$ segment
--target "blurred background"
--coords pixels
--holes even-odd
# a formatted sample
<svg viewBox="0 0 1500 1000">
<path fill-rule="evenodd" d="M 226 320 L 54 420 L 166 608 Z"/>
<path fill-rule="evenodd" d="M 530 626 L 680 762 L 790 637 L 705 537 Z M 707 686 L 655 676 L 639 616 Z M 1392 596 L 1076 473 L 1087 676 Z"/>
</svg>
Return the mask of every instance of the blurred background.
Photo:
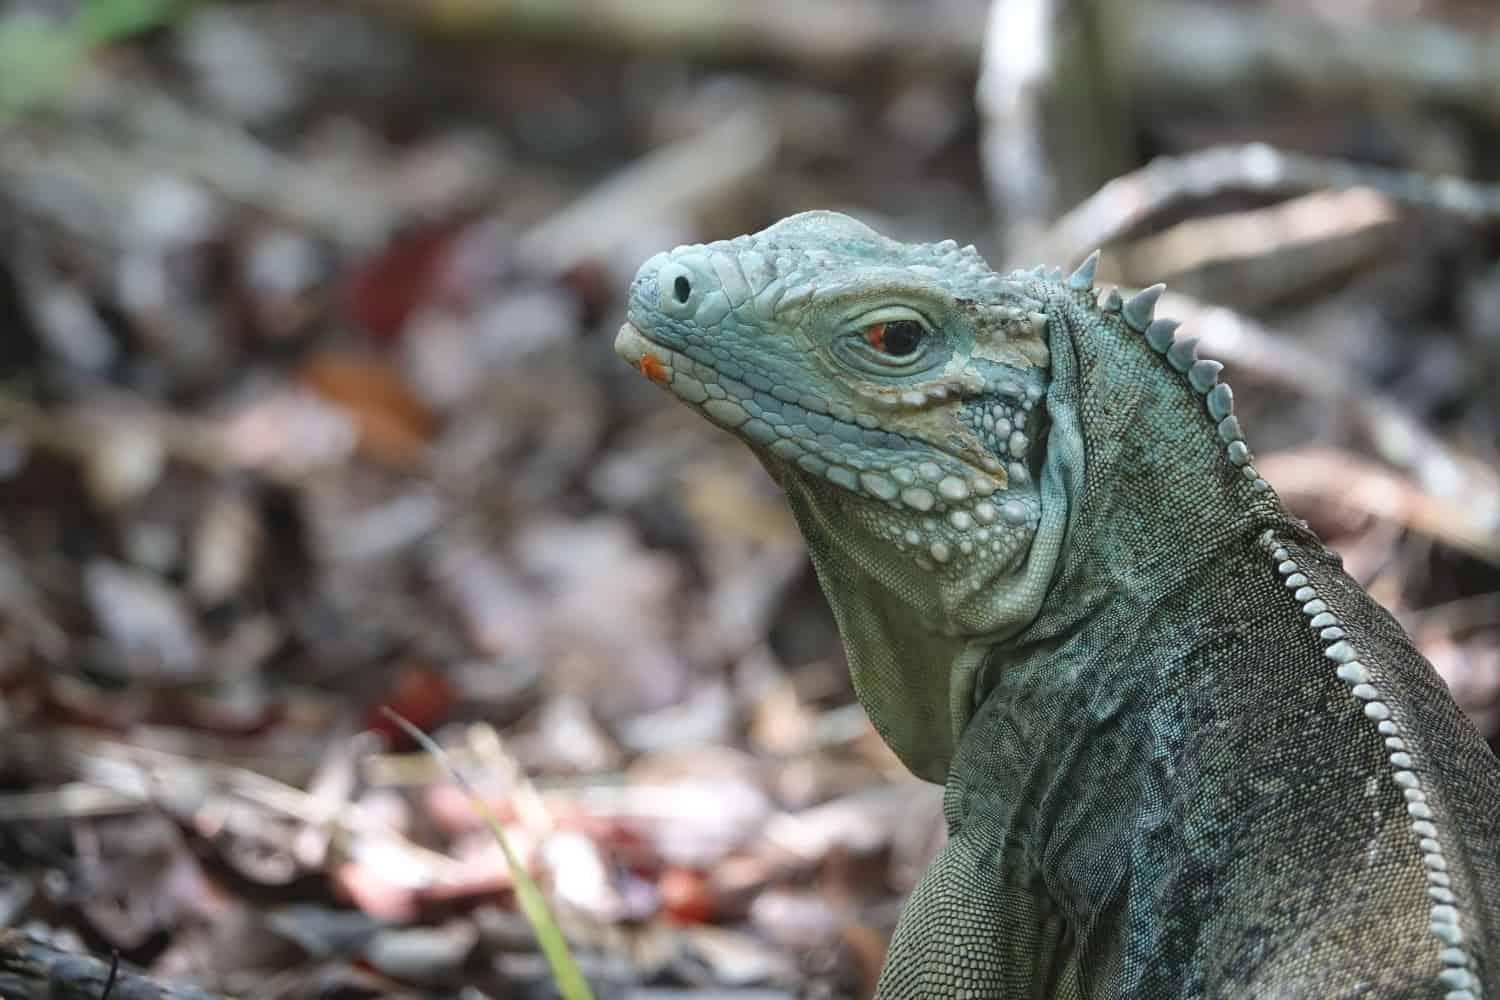
<svg viewBox="0 0 1500 1000">
<path fill-rule="evenodd" d="M 853 701 L 837 636 L 779 495 L 747 451 L 619 362 L 610 350 L 628 277 L 657 249 L 756 230 L 798 209 L 839 208 L 903 239 L 974 242 L 994 265 L 1071 265 L 1102 244 L 1106 281 L 1173 288 L 1161 312 L 1184 319 L 1227 367 L 1260 470 L 1404 624 L 1485 733 L 1500 732 L 1500 188 L 1499 20 L 1488 0 L 798 0 L 365 0 L 217 4 L 179 0 L 0 0 L 0 928 L 0 994 L 42 997 L 66 949 L 124 958 L 159 976 L 245 997 L 544 997 L 556 994 L 496 845 L 441 769 L 377 712 L 385 704 L 435 736 L 500 815 L 600 996 L 768 999 L 868 997 L 902 898 L 943 837 L 939 789 L 908 778 Z"/>
</svg>

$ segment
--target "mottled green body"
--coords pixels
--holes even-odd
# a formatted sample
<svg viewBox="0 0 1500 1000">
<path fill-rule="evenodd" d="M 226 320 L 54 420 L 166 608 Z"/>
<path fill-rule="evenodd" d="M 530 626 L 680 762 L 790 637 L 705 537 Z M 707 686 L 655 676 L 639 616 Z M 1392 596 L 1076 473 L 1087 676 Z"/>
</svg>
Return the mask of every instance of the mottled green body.
<svg viewBox="0 0 1500 1000">
<path fill-rule="evenodd" d="M 675 250 L 643 266 L 617 346 L 622 355 L 748 442 L 786 490 L 843 633 L 858 691 L 881 733 L 916 773 L 946 780 L 950 841 L 905 908 L 879 989 L 882 997 L 1439 997 L 1478 1000 L 1500 969 L 1500 766 L 1398 626 L 1353 582 L 1256 474 L 1217 368 L 1151 314 L 1156 292 L 1098 303 L 1086 268 L 1067 282 L 1037 273 L 995 277 L 967 248 L 899 245 L 842 216 L 811 212 L 741 240 Z M 923 347 L 908 352 L 913 327 L 901 327 L 894 358 L 881 323 L 918 322 Z M 769 397 L 782 422 L 765 420 Z"/>
</svg>

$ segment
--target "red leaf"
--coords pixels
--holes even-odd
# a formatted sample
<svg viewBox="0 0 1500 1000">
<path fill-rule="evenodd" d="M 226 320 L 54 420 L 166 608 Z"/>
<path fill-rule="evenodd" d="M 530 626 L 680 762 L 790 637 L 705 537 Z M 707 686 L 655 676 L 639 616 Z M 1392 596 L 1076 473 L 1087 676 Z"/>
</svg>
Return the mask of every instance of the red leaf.
<svg viewBox="0 0 1500 1000">
<path fill-rule="evenodd" d="M 688 868 L 673 867 L 663 871 L 658 881 L 658 890 L 661 899 L 662 911 L 669 919 L 678 924 L 698 924 L 706 922 L 714 911 L 714 898 L 707 878 L 700 872 Z"/>
<path fill-rule="evenodd" d="M 410 740 L 395 723 L 381 714 L 380 708 L 387 707 L 421 730 L 429 731 L 445 720 L 457 702 L 456 691 L 444 673 L 428 664 L 410 662 L 397 673 L 390 689 L 378 698 L 368 711 L 363 722 L 364 728 L 380 733 L 393 748 L 411 747 Z"/>
<path fill-rule="evenodd" d="M 350 320 L 379 339 L 390 340 L 398 336 L 414 308 L 426 299 L 456 232 L 452 226 L 418 231 L 398 237 L 381 252 L 352 268 L 346 280 L 345 303 Z"/>
</svg>

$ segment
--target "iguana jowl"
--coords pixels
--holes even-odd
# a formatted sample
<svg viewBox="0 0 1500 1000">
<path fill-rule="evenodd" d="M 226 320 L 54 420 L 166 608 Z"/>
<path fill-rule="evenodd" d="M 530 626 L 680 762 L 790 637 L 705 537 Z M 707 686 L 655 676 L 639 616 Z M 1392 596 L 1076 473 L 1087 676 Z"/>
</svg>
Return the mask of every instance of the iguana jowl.
<svg viewBox="0 0 1500 1000">
<path fill-rule="evenodd" d="M 945 784 L 950 839 L 905 906 L 879 986 L 880 997 L 1436 997 L 1465 1000 L 1500 994 L 1500 766 L 1396 622 L 1357 585 L 1257 474 L 1219 370 L 1153 311 L 1159 285 L 1128 300 L 1092 289 L 1093 257 L 1074 274 L 993 273 L 971 246 L 900 244 L 839 213 L 797 214 L 755 235 L 657 254 L 638 273 L 615 349 L 643 373 L 749 444 L 786 492 L 841 630 L 858 694 L 881 734 L 916 774 Z"/>
</svg>

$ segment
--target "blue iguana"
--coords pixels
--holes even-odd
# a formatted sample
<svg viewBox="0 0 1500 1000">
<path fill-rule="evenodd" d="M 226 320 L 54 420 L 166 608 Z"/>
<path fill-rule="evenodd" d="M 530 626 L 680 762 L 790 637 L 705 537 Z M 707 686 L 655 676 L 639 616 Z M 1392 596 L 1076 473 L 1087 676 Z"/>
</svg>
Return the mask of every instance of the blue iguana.
<svg viewBox="0 0 1500 1000">
<path fill-rule="evenodd" d="M 971 246 L 901 244 L 842 214 L 812 211 L 735 240 L 676 248 L 647 260 L 634 280 L 616 352 L 750 446 L 786 493 L 839 626 L 858 695 L 882 736 L 916 775 L 944 783 L 949 840 L 904 907 L 878 988 L 880 998 L 1428 997 L 1467 1000 L 1500 994 L 1500 765 L 1392 617 L 1370 598 L 1258 474 L 1217 362 L 1197 358 L 1194 341 L 1153 315 L 1160 285 L 1128 298 L 1092 287 L 1096 254 L 1074 272 L 994 273 Z"/>
</svg>

